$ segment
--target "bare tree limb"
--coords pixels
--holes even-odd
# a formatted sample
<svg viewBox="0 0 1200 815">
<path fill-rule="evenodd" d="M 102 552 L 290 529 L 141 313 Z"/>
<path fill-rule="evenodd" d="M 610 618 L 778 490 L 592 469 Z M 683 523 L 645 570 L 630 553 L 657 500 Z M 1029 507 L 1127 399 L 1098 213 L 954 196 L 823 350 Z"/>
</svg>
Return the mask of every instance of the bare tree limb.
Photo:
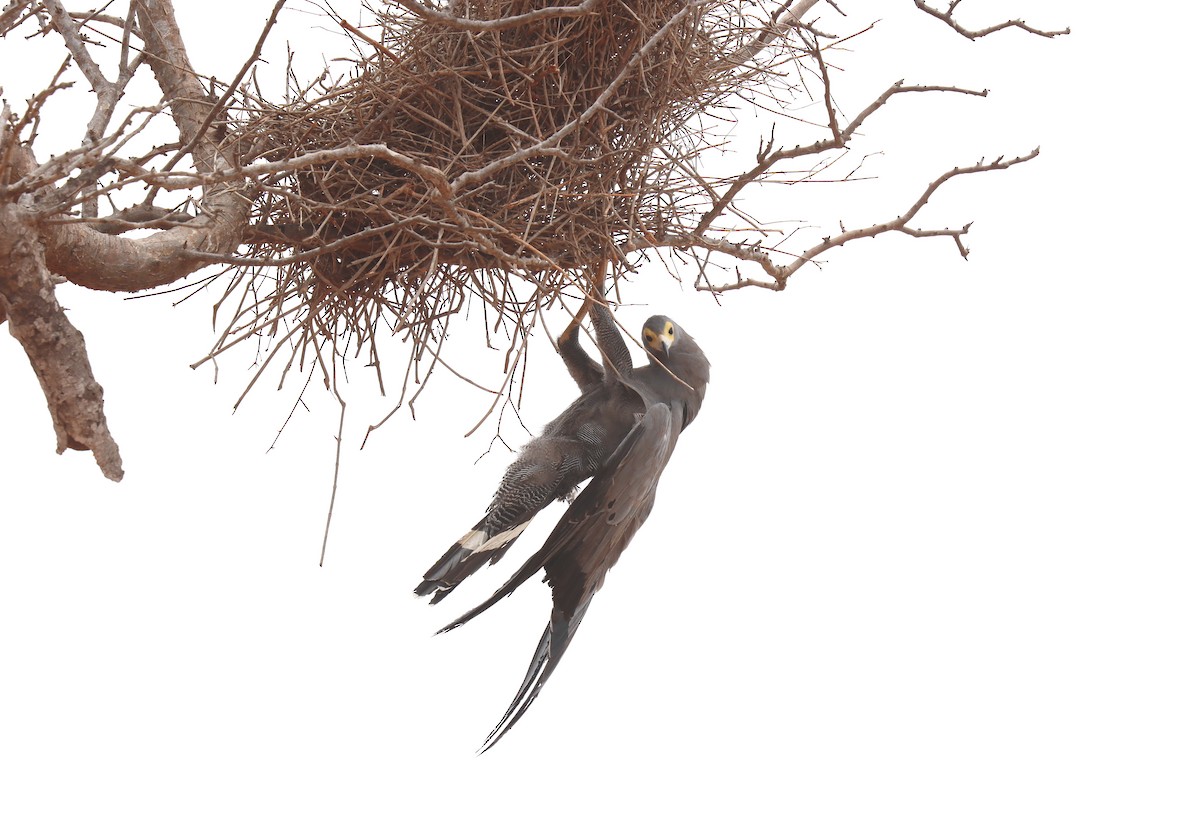
<svg viewBox="0 0 1200 815">
<path fill-rule="evenodd" d="M 247 224 L 250 202 L 239 184 L 214 184 L 205 190 L 201 215 L 186 224 L 155 235 L 137 239 L 102 234 L 80 223 L 46 225 L 44 232 L 46 258 L 51 268 L 71 281 L 90 288 L 112 291 L 138 291 L 173 282 L 209 264 L 189 253 L 224 254 L 236 247 Z M 137 9 L 139 28 L 145 40 L 145 53 L 183 140 L 196 144 L 191 155 L 199 173 L 219 173 L 235 166 L 205 130 L 216 101 L 209 97 L 188 58 L 170 1 L 164 0 L 138 0 Z"/>
<path fill-rule="evenodd" d="M 911 222 L 928 203 L 935 192 L 948 181 L 959 176 L 1007 169 L 1038 157 L 1039 148 L 1030 153 L 1010 159 L 999 158 L 991 162 L 982 161 L 970 166 L 953 168 L 929 184 L 923 193 L 906 212 L 888 221 L 856 229 L 844 230 L 839 234 L 827 237 L 787 264 L 776 263 L 767 250 L 756 244 L 741 244 L 689 234 L 670 236 L 661 241 L 648 239 L 632 243 L 624 248 L 630 251 L 657 246 L 667 246 L 679 249 L 702 249 L 757 263 L 766 273 L 769 279 L 745 277 L 739 272 L 734 282 L 716 285 L 697 279 L 697 289 L 716 293 L 751 287 L 779 290 L 785 289 L 789 277 L 802 267 L 826 252 L 855 240 L 874 237 L 889 232 L 896 232 L 914 237 L 951 237 L 963 258 L 968 256 L 968 250 L 962 240 L 972 224 L 967 224 L 960 228 L 924 229 L 911 226 Z"/>
<path fill-rule="evenodd" d="M 24 20 L 31 4 L 33 0 L 10 0 L 0 12 L 0 35 L 4 34 Z"/>
<path fill-rule="evenodd" d="M 732 181 L 719 198 L 715 200 L 711 209 L 701 217 L 693 231 L 697 236 L 708 229 L 718 217 L 725 213 L 739 195 L 750 185 L 759 180 L 778 163 L 790 159 L 817 154 L 845 146 L 871 114 L 877 111 L 896 95 L 906 93 L 942 92 L 986 97 L 989 92 L 949 86 L 919 85 L 905 85 L 903 80 L 899 80 L 859 113 L 849 124 L 839 130 L 831 100 L 826 93 L 826 104 L 830 120 L 831 136 L 806 145 L 773 149 L 773 144 L 768 142 L 759 150 L 757 163 Z"/>
<path fill-rule="evenodd" d="M 190 222 L 194 218 L 182 212 L 154 206 L 141 204 L 121 210 L 105 217 L 85 220 L 81 219 L 76 222 L 89 224 L 91 228 L 103 234 L 116 235 L 134 229 L 153 229 L 168 228 Z"/>
<path fill-rule="evenodd" d="M 1069 27 L 1061 30 L 1044 30 L 1033 27 L 1018 19 L 1012 19 L 980 29 L 967 29 L 956 21 L 953 17 L 955 11 L 963 0 L 951 0 L 948 7 L 945 11 L 939 11 L 922 0 L 913 0 L 917 8 L 932 16 L 941 20 L 962 36 L 972 40 L 978 39 L 1008 28 L 1016 28 L 1031 34 L 1048 38 L 1071 34 Z"/>
<path fill-rule="evenodd" d="M 60 206 L 56 199 L 100 177 L 110 164 L 108 150 L 122 147 L 121 132 L 105 135 L 118 99 L 141 60 L 126 58 L 132 16 L 125 21 L 120 64 L 116 81 L 109 80 L 91 57 L 76 21 L 57 0 L 44 0 L 42 7 L 96 94 L 97 102 L 80 151 L 40 166 L 29 146 L 20 143 L 20 131 L 30 124 L 32 141 L 41 104 L 60 86 L 54 85 L 33 99 L 25 116 L 10 123 L 7 105 L 0 128 L 0 304 L 0 314 L 25 351 L 43 389 L 56 434 L 58 453 L 68 449 L 91 450 L 101 471 L 110 479 L 120 480 L 123 474 L 120 452 L 107 427 L 101 386 L 95 381 L 82 334 L 71 324 L 55 295 L 52 272 L 96 288 L 135 291 L 175 280 L 206 264 L 186 257 L 186 250 L 228 251 L 236 246 L 247 219 L 250 202 L 233 187 L 218 185 L 204 197 L 202 215 L 165 233 L 136 241 L 102 234 L 81 223 L 48 223 L 48 216 Z M 138 13 L 152 67 L 182 136 L 194 140 L 193 159 L 199 171 L 217 172 L 231 164 L 204 132 L 203 117 L 211 112 L 203 88 L 189 65 L 169 1 L 139 0 Z M 79 159 L 81 175 L 58 190 L 37 181 L 39 177 L 58 179 L 71 172 L 70 162 Z M 10 2 L 2 19 L 7 31 L 25 7 Z M 83 215 L 94 216 L 94 195 L 83 196 Z"/>
<path fill-rule="evenodd" d="M 216 102 L 208 93 L 191 64 L 174 13 L 172 3 L 167 0 L 137 0 L 138 21 L 144 40 L 149 63 L 165 99 L 170 101 L 172 116 L 184 140 L 197 142 L 196 156 L 199 171 L 210 171 L 221 163 L 211 139 L 202 138 L 204 123 Z"/>
<path fill-rule="evenodd" d="M 736 66 L 751 60 L 778 38 L 788 35 L 801 26 L 802 17 L 814 7 L 820 0 L 790 0 L 779 5 L 762 28 L 758 36 L 731 55 L 730 62 Z"/>
<path fill-rule="evenodd" d="M 65 449 L 91 450 L 99 467 L 106 477 L 118 482 L 124 476 L 119 450 L 108 429 L 103 407 L 103 390 L 94 378 L 82 334 L 70 322 L 55 295 L 36 227 L 29 211 L 17 203 L 0 203 L 0 310 L 7 313 L 10 331 L 25 350 L 45 395 L 57 438 L 57 452 L 61 454 Z"/>
<path fill-rule="evenodd" d="M 122 55 L 116 80 L 108 80 L 88 50 L 74 16 L 67 12 L 59 0 L 43 0 L 42 5 L 48 13 L 52 24 L 62 37 L 69 52 L 91 86 L 96 96 L 96 105 L 88 125 L 83 143 L 85 148 L 101 144 L 117 105 L 141 60 L 141 54 L 131 62 L 126 59 L 128 31 L 132 20 L 125 22 Z M 82 208 L 85 216 L 94 217 L 97 213 L 97 204 L 94 196 L 83 200 Z M 78 183 L 94 183 L 93 173 L 83 172 Z"/>
<path fill-rule="evenodd" d="M 174 167 L 183 156 L 191 154 L 202 138 L 206 136 L 209 127 L 218 114 L 224 109 L 248 71 L 258 59 L 268 36 L 275 24 L 286 0 L 277 0 L 263 28 L 250 56 L 243 65 L 222 96 L 211 108 L 192 139 L 173 156 L 163 168 L 164 173 Z"/>
<path fill-rule="evenodd" d="M 170 173 L 149 169 L 144 176 L 134 180 L 152 181 L 160 188 L 170 190 L 185 190 L 237 180 L 262 178 L 317 166 L 363 159 L 376 159 L 406 170 L 428 182 L 433 191 L 447 202 L 452 195 L 449 181 L 442 171 L 418 161 L 383 144 L 357 144 L 336 148 L 313 151 L 289 158 L 271 162 L 259 162 L 248 165 L 227 167 L 221 170 L 201 174 L 179 171 Z"/>
<path fill-rule="evenodd" d="M 100 94 L 110 88 L 112 84 L 103 74 L 99 66 L 91 56 L 79 35 L 78 27 L 71 15 L 65 10 L 59 0 L 42 0 L 42 4 L 49 13 L 52 22 L 62 37 L 76 64 L 96 93 Z"/>
<path fill-rule="evenodd" d="M 578 17 L 588 14 L 599 5 L 599 0 L 582 0 L 578 5 L 555 6 L 536 9 L 525 13 L 493 19 L 478 20 L 440 11 L 425 5 L 417 0 L 396 0 L 396 3 L 426 21 L 440 24 L 452 28 L 475 32 L 494 31 L 501 31 L 552 18 Z"/>
</svg>

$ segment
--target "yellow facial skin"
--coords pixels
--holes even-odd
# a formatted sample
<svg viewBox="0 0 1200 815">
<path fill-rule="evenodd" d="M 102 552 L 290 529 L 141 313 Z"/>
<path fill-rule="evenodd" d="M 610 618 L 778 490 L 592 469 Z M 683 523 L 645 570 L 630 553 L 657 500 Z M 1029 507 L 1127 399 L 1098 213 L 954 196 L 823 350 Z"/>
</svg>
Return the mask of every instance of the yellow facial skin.
<svg viewBox="0 0 1200 815">
<path fill-rule="evenodd" d="M 643 329 L 643 341 L 646 349 L 661 353 L 669 353 L 669 350 L 675 339 L 675 328 L 672 322 L 668 320 L 663 323 L 662 330 L 657 332 L 648 325 Z"/>
</svg>

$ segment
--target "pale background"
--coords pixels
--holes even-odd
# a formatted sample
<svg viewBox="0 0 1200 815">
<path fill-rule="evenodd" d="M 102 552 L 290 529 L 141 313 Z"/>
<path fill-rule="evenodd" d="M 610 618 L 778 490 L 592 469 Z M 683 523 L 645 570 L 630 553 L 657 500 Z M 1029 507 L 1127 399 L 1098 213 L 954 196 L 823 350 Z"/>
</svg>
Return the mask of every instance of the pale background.
<svg viewBox="0 0 1200 815">
<path fill-rule="evenodd" d="M 431 632 L 487 595 L 551 529 L 551 516 L 527 532 L 524 548 L 434 609 L 410 595 L 423 570 L 480 515 L 509 456 L 502 448 L 477 463 L 491 432 L 462 437 L 488 406 L 482 394 L 441 375 L 417 404 L 418 422 L 400 415 L 357 451 L 363 428 L 388 408 L 386 399 L 353 404 L 327 565 L 316 567 L 332 475 L 336 414 L 318 393 L 264 456 L 296 393 L 267 379 L 235 416 L 229 411 L 251 372 L 247 354 L 192 372 L 211 342 L 209 295 L 172 309 L 170 297 L 133 300 L 63 287 L 60 294 L 86 338 L 128 474 L 119 486 L 103 480 L 87 453 L 56 457 L 42 395 L 17 343 L 0 335 L 4 440 L 0 495 L 0 811 L 15 813 L 467 812 L 1192 813 L 1200 810 L 1200 517 L 1200 384 L 1193 105 L 1195 11 L 1190 6 L 1046 2 L 964 3 L 967 23 L 1014 17 L 1075 32 L 1054 42 L 1010 32 L 968 43 L 906 3 L 842 2 L 848 14 L 883 21 L 844 57 L 837 98 L 854 113 L 894 79 L 992 88 L 991 99 L 899 98 L 878 115 L 860 143 L 880 181 L 839 189 L 799 187 L 770 200 L 766 211 L 816 221 L 813 243 L 841 218 L 851 227 L 893 217 L 948 167 L 1042 146 L 1042 158 L 1004 173 L 956 180 L 920 221 L 934 228 L 973 220 L 968 263 L 947 242 L 890 236 L 836 251 L 777 295 L 750 290 L 715 300 L 649 274 L 626 288 L 619 318 L 634 329 L 652 312 L 670 313 L 702 343 L 715 366 L 707 403 L 669 465 L 654 513 L 599 594 L 568 656 L 526 718 L 487 756 L 472 754 L 514 694 L 549 612 L 549 592 L 536 580 L 462 630 L 434 638 Z M 229 79 L 244 60 L 271 2 L 183 3 L 180 18 L 197 69 Z M 573 388 L 540 336 L 522 415 L 534 429 L 564 406 Z M 277 58 L 285 37 L 310 58 L 343 42 L 318 16 L 288 11 L 272 44 Z M 31 62 L 4 92 L 18 101 L 52 69 Z M 2 44 L 5 82 L 26 47 Z M 763 122 L 746 117 L 739 127 L 751 146 Z M 496 382 L 500 358 L 473 361 Z M 823 6 L 828 29 L 854 30 Z"/>
</svg>

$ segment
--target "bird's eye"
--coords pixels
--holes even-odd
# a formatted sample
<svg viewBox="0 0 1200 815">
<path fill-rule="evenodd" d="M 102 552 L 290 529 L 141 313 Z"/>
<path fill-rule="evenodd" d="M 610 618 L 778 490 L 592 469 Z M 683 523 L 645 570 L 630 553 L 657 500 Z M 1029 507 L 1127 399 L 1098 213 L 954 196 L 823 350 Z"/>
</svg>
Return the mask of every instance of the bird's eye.
<svg viewBox="0 0 1200 815">
<path fill-rule="evenodd" d="M 673 335 L 674 331 L 673 327 L 668 327 L 667 332 L 668 335 Z"/>
</svg>

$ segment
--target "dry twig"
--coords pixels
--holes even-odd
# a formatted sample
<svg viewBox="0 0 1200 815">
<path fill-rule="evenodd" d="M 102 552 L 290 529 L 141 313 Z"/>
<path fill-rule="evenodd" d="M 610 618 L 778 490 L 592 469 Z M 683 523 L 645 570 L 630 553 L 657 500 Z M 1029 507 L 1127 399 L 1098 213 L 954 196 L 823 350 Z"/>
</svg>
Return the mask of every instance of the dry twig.
<svg viewBox="0 0 1200 815">
<path fill-rule="evenodd" d="M 954 19 L 954 13 L 963 0 L 952 0 L 945 11 L 940 11 L 932 7 L 923 0 L 914 0 L 916 7 L 928 14 L 941 20 L 961 35 L 972 40 L 978 39 L 1008 28 L 1015 28 L 1034 35 L 1051 38 L 1070 34 L 1070 27 L 1060 30 L 1043 30 L 1028 25 L 1022 20 L 1012 19 L 979 29 L 969 29 L 963 26 Z"/>
</svg>

